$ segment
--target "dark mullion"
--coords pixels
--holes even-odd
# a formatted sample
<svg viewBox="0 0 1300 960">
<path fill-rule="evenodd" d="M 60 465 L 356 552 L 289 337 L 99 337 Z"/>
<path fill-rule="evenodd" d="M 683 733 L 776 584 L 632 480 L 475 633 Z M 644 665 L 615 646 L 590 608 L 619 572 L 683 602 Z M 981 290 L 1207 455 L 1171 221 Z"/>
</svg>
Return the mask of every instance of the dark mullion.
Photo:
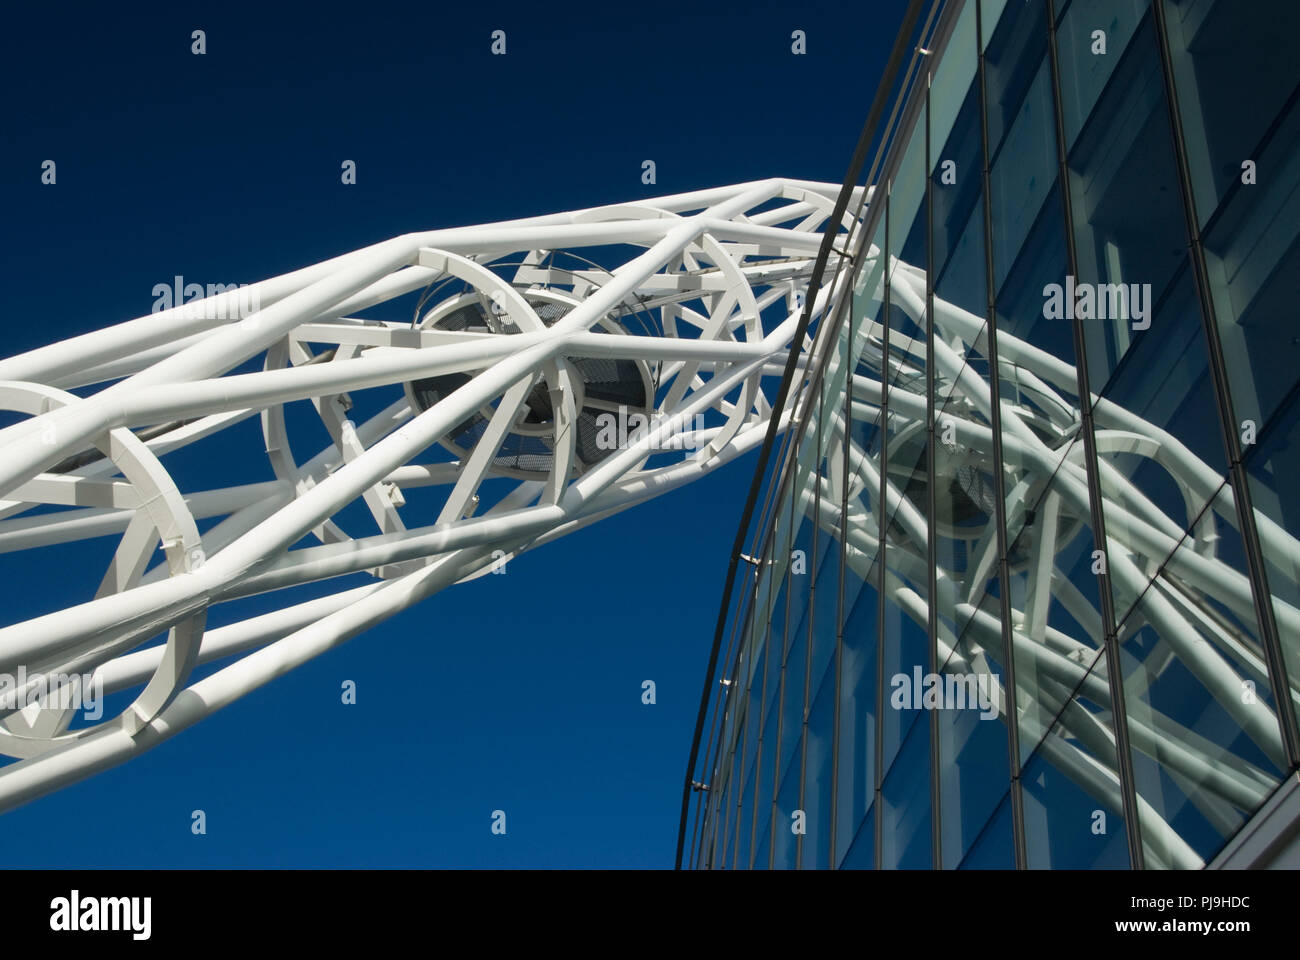
<svg viewBox="0 0 1300 960">
<path fill-rule="evenodd" d="M 892 258 L 891 245 L 891 204 L 892 184 L 891 180 L 884 188 L 884 267 L 882 273 L 883 299 L 883 327 L 881 397 L 879 440 L 880 452 L 880 471 L 877 505 L 879 538 L 876 558 L 877 620 L 877 634 L 875 728 L 875 762 L 872 805 L 874 838 L 873 849 L 874 866 L 878 871 L 882 866 L 883 825 L 882 821 L 883 737 L 883 714 L 885 701 L 884 650 L 886 639 L 885 593 L 886 530 L 888 518 L 888 509 L 885 495 L 888 469 L 888 447 L 889 365 L 890 355 Z"/>
<path fill-rule="evenodd" d="M 1099 593 L 1116 750 L 1116 758 L 1131 866 L 1135 869 L 1143 869 L 1144 863 L 1123 686 L 1123 675 L 1110 584 L 1108 551 L 1096 450 L 1083 321 L 1076 317 L 1072 322 L 1081 423 L 1080 432 L 1084 441 L 1085 465 L 1095 549 L 1101 551 L 1105 565 L 1099 577 Z M 1069 172 L 1065 139 L 1054 0 L 1044 0 L 1047 18 L 1049 68 L 1051 77 L 1058 159 L 1058 180 L 1062 203 L 1069 275 L 1077 277 L 1077 254 L 1074 231 Z"/>
<path fill-rule="evenodd" d="M 839 755 L 841 715 L 842 671 L 844 628 L 848 613 L 845 602 L 848 526 L 847 517 L 850 474 L 849 456 L 852 427 L 852 379 L 857 363 L 855 354 L 857 305 L 854 300 L 854 285 L 857 272 L 865 261 L 865 250 L 871 238 L 864 229 L 856 246 L 864 255 L 853 257 L 849 264 L 847 339 L 843 424 L 841 440 L 841 487 L 838 548 L 839 564 L 837 582 L 834 697 L 832 727 L 830 792 L 830 820 L 827 840 L 829 869 L 838 869 L 835 852 L 837 835 Z"/>
<path fill-rule="evenodd" d="M 937 578 L 937 558 L 935 427 L 937 416 L 935 390 L 935 333 L 933 321 L 934 302 L 933 191 L 930 92 L 932 73 L 927 64 L 925 79 L 925 101 L 922 119 L 925 125 L 925 205 L 926 213 L 925 268 L 926 284 L 925 297 L 927 434 L 927 553 L 928 557 L 927 590 L 928 670 L 931 675 L 937 675 L 941 667 L 938 654 Z M 939 711 L 931 709 L 928 713 L 929 731 L 932 869 L 942 869 L 941 841 Z"/>
<path fill-rule="evenodd" d="M 823 394 L 825 379 L 825 368 L 831 361 L 829 337 L 826 346 L 826 359 L 821 363 L 822 375 L 814 389 L 819 394 L 816 428 L 816 454 L 814 458 L 815 467 L 808 477 L 813 482 L 812 555 L 808 570 L 809 584 L 807 608 L 807 629 L 805 641 L 805 672 L 800 733 L 799 784 L 799 797 L 796 809 L 804 811 L 804 826 L 806 831 L 809 817 L 806 807 L 806 779 L 808 724 L 810 705 L 810 691 L 811 655 L 815 622 L 816 581 L 819 567 L 817 560 L 819 554 L 820 530 L 819 526 L 821 501 L 820 486 L 821 440 L 824 427 Z M 800 869 L 804 838 L 802 832 L 795 837 L 795 870 Z"/>
<path fill-rule="evenodd" d="M 744 725 L 737 738 L 741 748 L 740 786 L 737 795 L 736 841 L 730 869 L 738 869 L 741 844 L 741 826 L 745 801 L 745 782 L 748 771 L 745 767 L 745 741 L 756 720 L 752 706 L 752 680 L 747 680 L 739 689 L 745 711 Z M 743 619 L 744 627 L 741 631 L 740 652 L 737 657 L 737 665 L 733 672 L 733 683 L 739 686 L 742 675 L 739 662 L 741 656 L 748 655 L 745 672 L 759 677 L 761 683 L 762 677 L 758 669 L 751 666 L 756 652 L 753 640 L 753 620 L 756 608 L 758 588 L 761 578 L 761 568 L 754 568 L 751 572 L 754 584 L 747 604 L 748 610 Z M 761 726 L 756 731 L 756 757 L 757 753 L 757 737 L 761 737 Z M 761 716 L 762 705 L 761 701 L 758 712 Z"/>
<path fill-rule="evenodd" d="M 746 778 L 748 772 L 745 768 L 745 742 L 754 719 L 749 708 L 750 695 L 748 687 L 741 688 L 737 687 L 741 692 L 737 695 L 745 707 L 745 715 L 734 742 L 740 748 L 739 767 L 735 766 L 736 761 L 733 759 L 733 774 L 737 779 L 735 810 L 735 840 L 731 858 L 727 869 L 736 870 L 741 842 L 741 824 L 743 820 L 743 809 Z M 732 682 L 734 686 L 738 683 L 738 678 Z M 733 746 L 733 758 L 736 752 Z"/>
<path fill-rule="evenodd" d="M 996 506 L 995 519 L 999 559 L 999 600 L 1007 708 L 1005 712 L 1007 725 L 1014 857 L 1017 870 L 1027 868 L 1018 722 L 1018 696 L 1010 599 L 1008 558 L 1009 548 L 1006 524 L 1005 464 L 1002 443 L 1000 411 L 1000 371 L 997 346 L 994 247 L 991 205 L 991 177 L 988 130 L 986 66 L 981 1 L 972 0 L 976 5 L 977 74 L 979 89 L 982 158 L 981 178 L 986 276 L 986 331 L 988 362 L 990 367 L 991 427 L 993 446 Z"/>
<path fill-rule="evenodd" d="M 766 684 L 767 672 L 771 667 L 771 636 L 765 636 L 763 642 L 763 670 L 759 681 L 758 720 L 754 774 L 754 793 L 750 821 L 751 834 L 747 854 L 746 869 L 753 869 L 756 853 L 758 812 L 761 793 L 761 783 L 764 739 L 763 738 L 767 709 Z M 770 635 L 770 607 L 765 630 Z M 769 563 L 766 552 L 761 558 L 760 563 Z M 761 580 L 761 567 L 755 581 Z M 769 575 L 769 598 L 772 588 Z M 753 602 L 757 602 L 757 588 Z"/>
<path fill-rule="evenodd" d="M 783 733 L 782 715 L 786 691 L 788 640 L 790 633 L 789 613 L 792 589 L 789 557 L 784 557 L 785 567 L 785 610 L 783 614 L 783 629 L 778 660 L 780 675 L 776 706 L 776 740 L 773 753 L 772 790 L 770 803 L 769 846 L 767 869 L 773 869 L 774 865 L 777 807 L 781 773 L 780 764 Z M 792 549 L 797 536 L 798 529 L 795 522 L 796 489 L 799 477 L 798 448 L 797 442 L 791 449 L 793 460 L 792 482 L 789 488 L 789 507 L 791 516 L 790 539 L 787 549 Z"/>
</svg>

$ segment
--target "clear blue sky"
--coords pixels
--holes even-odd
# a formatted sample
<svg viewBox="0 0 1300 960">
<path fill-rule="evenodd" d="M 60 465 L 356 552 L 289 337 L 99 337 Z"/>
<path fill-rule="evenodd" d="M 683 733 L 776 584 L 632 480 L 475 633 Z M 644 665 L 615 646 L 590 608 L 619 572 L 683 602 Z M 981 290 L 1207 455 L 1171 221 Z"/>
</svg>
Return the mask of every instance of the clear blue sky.
<svg viewBox="0 0 1300 960">
<path fill-rule="evenodd" d="M 14 353 L 150 312 L 153 286 L 178 274 L 199 282 L 251 282 L 410 231 L 506 219 L 779 175 L 840 182 L 905 5 L 903 0 L 844 2 L 615 5 L 573 8 L 550 4 L 303 4 L 293 13 L 274 5 L 18 5 L 7 11 L 0 51 L 6 148 L 0 152 L 4 353 Z M 752 456 L 691 487 L 598 524 L 512 562 L 509 574 L 454 587 L 251 695 L 143 757 L 0 818 L 7 867 L 672 866 L 682 777 L 729 549 L 754 463 Z M 104 558 L 61 547 L 0 557 L 1 623 L 92 596 Z M 184 491 L 271 477 L 266 464 L 235 456 L 234 440 L 168 463 Z M 492 30 L 507 31 L 507 55 L 489 54 Z M 341 681 L 357 682 L 358 705 L 340 704 Z M 191 810 L 207 812 L 207 836 L 190 833 Z M 492 810 L 507 811 L 507 835 L 490 834 Z M 206 30 L 207 54 L 191 55 L 191 30 Z M 791 55 L 792 30 L 807 31 L 807 55 Z M 41 161 L 57 162 L 57 185 L 40 184 Z M 340 184 L 342 160 L 357 162 L 357 185 Z M 656 680 L 658 704 L 641 704 L 642 680 Z M 642 160 L 657 162 L 657 185 L 641 184 Z"/>
</svg>

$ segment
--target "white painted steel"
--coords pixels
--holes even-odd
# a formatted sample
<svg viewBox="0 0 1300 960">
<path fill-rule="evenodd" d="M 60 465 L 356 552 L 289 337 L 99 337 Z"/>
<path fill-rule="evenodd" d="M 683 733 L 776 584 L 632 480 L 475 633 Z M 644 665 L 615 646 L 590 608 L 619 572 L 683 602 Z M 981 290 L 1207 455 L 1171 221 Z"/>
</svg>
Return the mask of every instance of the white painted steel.
<svg viewBox="0 0 1300 960">
<path fill-rule="evenodd" d="M 834 185 L 775 179 L 511 222 L 408 234 L 315 265 L 0 361 L 0 404 L 30 415 L 0 432 L 0 553 L 119 542 L 110 573 L 59 608 L 0 628 L 0 672 L 92 673 L 111 691 L 142 689 L 126 714 L 69 730 L 73 711 L 0 709 L 0 752 L 22 759 L 0 769 L 0 811 L 132 757 L 286 671 L 445 587 L 490 572 L 516 555 L 699 478 L 761 443 L 817 251 L 838 190 Z M 180 490 L 165 465 L 172 453 L 205 449 L 248 470 L 242 482 Z M 259 594 L 260 610 L 204 632 L 207 612 Z M 621 415 L 633 427 L 592 446 L 591 424 Z M 304 415 L 316 418 L 330 441 L 305 449 Z M 336 582 L 335 592 L 305 600 L 296 586 Z M 188 677 L 194 664 L 228 661 L 203 681 Z M 249 444 L 248 418 L 259 416 L 262 439 Z M 817 316 L 839 291 L 824 290 L 813 306 Z M 261 357 L 260 372 L 232 372 Z M 369 587 L 341 577 L 370 575 Z"/>
</svg>

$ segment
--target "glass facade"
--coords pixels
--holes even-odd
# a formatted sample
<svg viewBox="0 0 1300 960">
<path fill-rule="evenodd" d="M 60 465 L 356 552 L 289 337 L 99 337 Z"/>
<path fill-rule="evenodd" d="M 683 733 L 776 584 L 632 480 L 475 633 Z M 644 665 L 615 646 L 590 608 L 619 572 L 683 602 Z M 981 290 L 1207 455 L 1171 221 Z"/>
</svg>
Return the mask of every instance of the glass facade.
<svg viewBox="0 0 1300 960">
<path fill-rule="evenodd" d="M 1300 763 L 1295 720 L 1300 678 L 1300 512 L 1285 478 L 1300 476 L 1300 330 L 1284 295 L 1300 269 L 1300 4 L 1282 0 L 950 0 L 940 5 L 900 90 L 896 124 L 884 132 L 874 192 L 853 240 L 850 283 L 815 333 L 814 359 L 790 393 L 793 417 L 731 606 L 732 649 L 720 662 L 689 850 L 691 866 L 711 868 L 1197 868 L 1209 865 Z"/>
</svg>

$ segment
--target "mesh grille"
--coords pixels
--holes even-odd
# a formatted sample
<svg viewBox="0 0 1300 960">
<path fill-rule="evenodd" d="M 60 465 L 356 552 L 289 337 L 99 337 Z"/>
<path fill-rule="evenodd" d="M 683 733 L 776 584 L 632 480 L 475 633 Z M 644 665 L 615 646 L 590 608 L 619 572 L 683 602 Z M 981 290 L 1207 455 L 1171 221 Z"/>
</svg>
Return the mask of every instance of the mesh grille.
<svg viewBox="0 0 1300 960">
<path fill-rule="evenodd" d="M 614 451 L 609 449 L 600 449 L 597 443 L 599 429 L 597 423 L 598 412 L 585 408 L 580 412 L 577 422 L 577 430 L 576 451 L 578 456 L 584 463 L 593 464 L 607 457 Z"/>
<path fill-rule="evenodd" d="M 633 410 L 644 410 L 651 403 L 639 363 L 631 360 L 594 357 L 572 359 L 573 366 L 584 381 L 584 397 L 606 404 L 624 405 Z M 553 462 L 552 437 L 531 436 L 509 432 L 493 462 L 497 466 L 533 472 L 548 472 Z M 471 300 L 437 321 L 436 328 L 449 331 L 488 331 L 507 335 L 520 332 L 511 318 L 486 310 L 480 300 Z M 598 416 L 606 410 L 584 405 L 577 418 L 576 457 L 587 467 L 604 459 L 615 451 L 598 447 Z M 426 410 L 471 379 L 467 374 L 454 373 L 413 381 L 412 389 L 421 411 Z M 444 440 L 459 450 L 470 451 L 483 436 L 489 420 L 477 411 L 449 432 Z M 551 423 L 555 413 L 547 383 L 540 379 L 526 399 L 529 411 L 523 422 L 536 426 Z M 571 311 L 570 305 L 530 299 L 530 304 L 548 328 Z"/>
</svg>

